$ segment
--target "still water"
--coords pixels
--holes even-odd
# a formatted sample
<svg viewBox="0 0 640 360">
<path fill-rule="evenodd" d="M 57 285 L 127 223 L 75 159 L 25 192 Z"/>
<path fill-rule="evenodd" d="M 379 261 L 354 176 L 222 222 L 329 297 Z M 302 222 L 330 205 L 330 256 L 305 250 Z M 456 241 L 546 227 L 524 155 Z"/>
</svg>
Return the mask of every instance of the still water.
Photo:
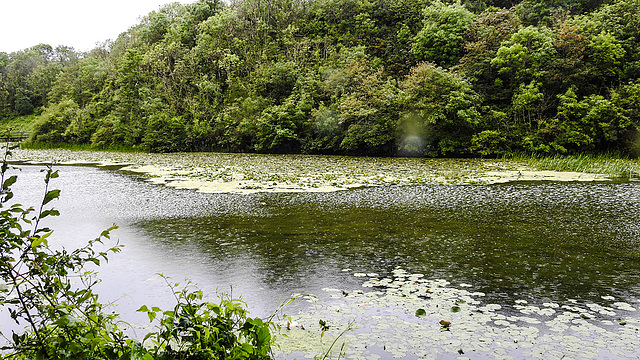
<svg viewBox="0 0 640 360">
<path fill-rule="evenodd" d="M 254 316 L 266 316 L 293 293 L 321 294 L 323 288 L 359 289 L 363 280 L 353 276 L 353 272 L 376 273 L 386 277 L 397 266 L 432 279 L 445 279 L 454 284 L 470 284 L 473 290 L 486 293 L 486 301 L 501 303 L 521 299 L 537 303 L 545 301 L 560 302 L 573 298 L 580 302 L 601 302 L 604 295 L 635 303 L 640 295 L 640 182 L 561 183 L 544 182 L 454 186 L 440 185 L 365 188 L 329 193 L 202 194 L 191 190 L 179 190 L 146 182 L 143 177 L 113 169 L 64 165 L 52 186 L 61 190 L 61 198 L 53 205 L 62 215 L 45 223 L 55 230 L 53 243 L 70 247 L 92 238 L 114 223 L 120 227 L 112 233 L 112 240 L 124 245 L 123 252 L 111 256 L 109 264 L 99 269 L 103 280 L 100 290 L 103 301 L 115 301 L 125 320 L 145 322 L 146 317 L 134 312 L 141 304 L 171 307 L 171 293 L 162 279 L 154 274 L 161 273 L 176 281 L 191 280 L 207 293 L 214 294 L 217 289 L 241 296 Z M 24 204 L 36 204 L 43 191 L 43 175 L 38 166 L 20 166 L 18 183 L 13 187 L 18 201 Z"/>
</svg>

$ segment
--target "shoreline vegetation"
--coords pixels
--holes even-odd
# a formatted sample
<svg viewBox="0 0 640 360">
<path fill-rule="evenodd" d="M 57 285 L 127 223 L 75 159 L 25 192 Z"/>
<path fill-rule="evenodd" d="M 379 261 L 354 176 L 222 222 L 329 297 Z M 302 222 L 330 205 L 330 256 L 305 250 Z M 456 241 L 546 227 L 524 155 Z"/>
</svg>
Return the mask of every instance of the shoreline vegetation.
<svg viewBox="0 0 640 360">
<path fill-rule="evenodd" d="M 0 52 L 0 124 L 29 133 L 32 144 L 130 148 L 151 152 L 182 152 L 215 151 L 241 153 L 440 157 L 500 157 L 519 152 L 564 155 L 615 153 L 636 157 L 640 155 L 640 0 L 515 0 L 397 0 L 269 0 L 200 0 L 191 4 L 170 3 L 144 16 L 114 39 L 104 41 L 88 52 L 80 53 L 69 47 L 41 44 L 13 53 Z"/>
<path fill-rule="evenodd" d="M 326 192 L 359 187 L 422 184 L 492 184 L 516 181 L 590 181 L 637 180 L 640 175 L 640 161 L 610 156 L 579 155 L 575 156 L 541 156 L 521 155 L 498 159 L 445 159 L 360 157 L 305 155 L 281 155 L 218 153 L 173 153 L 165 154 L 134 152 L 94 151 L 55 149 L 15 149 L 12 161 L 20 163 L 66 165 L 93 165 L 103 167 L 114 167 L 146 177 L 148 181 L 177 188 L 190 189 L 208 193 L 298 192 L 303 191 Z"/>
</svg>

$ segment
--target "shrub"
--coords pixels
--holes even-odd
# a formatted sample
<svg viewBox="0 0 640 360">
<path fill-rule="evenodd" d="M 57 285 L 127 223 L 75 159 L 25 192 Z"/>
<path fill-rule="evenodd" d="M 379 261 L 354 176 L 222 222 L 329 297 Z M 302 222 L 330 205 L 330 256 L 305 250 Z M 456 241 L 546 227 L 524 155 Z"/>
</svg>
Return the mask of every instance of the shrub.
<svg viewBox="0 0 640 360">
<path fill-rule="evenodd" d="M 72 123 L 78 124 L 84 122 L 84 117 L 87 116 L 83 112 L 73 100 L 65 100 L 46 109 L 34 125 L 33 132 L 31 140 L 35 142 L 46 143 L 62 143 L 67 141 L 65 134 L 68 126 Z"/>
</svg>

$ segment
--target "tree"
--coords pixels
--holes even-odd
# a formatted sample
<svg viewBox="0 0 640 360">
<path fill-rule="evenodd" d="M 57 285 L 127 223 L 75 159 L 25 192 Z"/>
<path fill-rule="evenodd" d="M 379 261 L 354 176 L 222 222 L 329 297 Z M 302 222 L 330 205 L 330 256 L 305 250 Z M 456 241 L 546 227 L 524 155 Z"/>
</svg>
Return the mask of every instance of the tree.
<svg viewBox="0 0 640 360">
<path fill-rule="evenodd" d="M 606 32 L 615 37 L 621 44 L 625 52 L 625 57 L 621 60 L 622 68 L 621 81 L 626 82 L 640 77 L 640 43 L 640 1 L 636 0 L 617 0 L 604 4 L 587 16 L 595 25 L 599 32 Z"/>
<path fill-rule="evenodd" d="M 114 41 L 106 42 L 85 55 L 68 48 L 42 45 L 11 54 L 0 54 L 0 115 L 5 119 L 47 111 L 49 125 L 56 105 L 71 100 L 78 106 L 58 140 L 106 145 L 196 151 L 205 150 L 363 154 L 394 154 L 408 133 L 420 133 L 408 153 L 438 155 L 468 153 L 472 139 L 484 154 L 491 148 L 522 150 L 557 144 L 560 122 L 579 115 L 558 118 L 572 88 L 578 103 L 589 101 L 606 108 L 597 96 L 612 101 L 617 89 L 640 78 L 640 0 L 546 0 L 535 4 L 531 1 L 353 0 L 237 0 L 228 3 L 218 0 L 201 0 L 189 5 L 170 4 L 148 14 Z M 451 100 L 432 96 L 409 84 L 424 75 L 427 84 L 438 83 L 433 92 Z M 600 151 L 599 146 L 613 147 L 607 140 L 581 149 Z M 166 140 L 176 138 L 180 145 L 170 146 Z M 630 131 L 616 141 L 625 143 Z M 151 134 L 163 141 L 155 144 Z"/>
<path fill-rule="evenodd" d="M 465 8 L 460 1 L 447 5 L 442 3 L 440 0 L 436 0 L 430 5 L 425 8 L 423 14 L 424 16 L 423 27 L 415 37 L 411 50 L 417 61 L 423 61 L 432 62 L 444 66 L 455 64 L 462 57 L 465 41 L 464 36 L 475 19 L 475 15 Z"/>
<path fill-rule="evenodd" d="M 603 31 L 592 38 L 588 46 L 589 53 L 588 60 L 592 66 L 593 70 L 590 75 L 601 84 L 609 87 L 618 82 L 622 73 L 622 61 L 626 53 L 620 42 L 610 33 Z"/>
<path fill-rule="evenodd" d="M 117 77 L 114 83 L 114 87 L 113 94 L 109 100 L 112 102 L 112 113 L 115 117 L 114 130 L 121 138 L 125 145 L 132 146 L 140 144 L 146 128 L 146 120 L 142 111 L 141 104 L 141 85 L 145 84 L 145 79 L 142 65 L 143 57 L 139 50 L 129 50 L 121 60 L 117 70 Z"/>
<path fill-rule="evenodd" d="M 149 117 L 143 138 L 142 139 L 142 144 L 147 151 L 154 152 L 169 152 L 184 151 L 186 147 L 186 130 L 185 125 L 181 118 L 177 117 L 171 117 L 167 112 L 161 112 L 153 114 Z"/>
<path fill-rule="evenodd" d="M 544 0 L 540 1 L 528 0 L 523 0 L 518 4 L 514 4 L 521 20 L 526 24 L 531 25 L 551 25 L 559 19 L 567 14 L 580 14 L 597 8 L 607 1 L 601 0 Z"/>
<path fill-rule="evenodd" d="M 79 108 L 78 104 L 71 100 L 66 100 L 47 108 L 35 124 L 31 135 L 30 140 L 37 143 L 46 143 L 51 144 L 73 142 L 87 140 L 91 133 L 91 129 L 84 129 L 88 120 L 87 114 Z"/>
<path fill-rule="evenodd" d="M 113 73 L 113 69 L 111 69 L 109 64 L 104 60 L 91 55 L 89 55 L 79 60 L 75 63 L 64 67 L 52 86 L 49 93 L 50 101 L 55 103 L 69 99 L 73 100 L 82 108 L 86 107 L 100 92 L 106 84 L 108 76 Z"/>
<path fill-rule="evenodd" d="M 546 74 L 547 69 L 554 52 L 552 32 L 546 28 L 538 28 L 530 26 L 521 29 L 517 32 L 510 36 L 510 38 L 502 43 L 491 63 L 498 71 L 499 78 L 496 80 L 513 90 L 517 88 L 523 83 L 528 83 L 533 80 L 542 80 Z"/>
<path fill-rule="evenodd" d="M 525 138 L 528 150 L 549 152 L 570 153 L 598 150 L 619 150 L 618 142 L 628 130 L 634 127 L 633 123 L 625 114 L 623 109 L 610 99 L 600 95 L 592 94 L 581 99 L 576 94 L 575 87 L 571 87 L 565 94 L 558 95 L 559 101 L 557 116 L 541 124 L 540 129 L 536 137 Z"/>
<path fill-rule="evenodd" d="M 3 56 L 0 62 L 0 78 L 3 82 L 0 86 L 3 102 L 2 108 L 7 117 L 12 117 L 18 115 L 28 115 L 48 104 L 48 94 L 65 64 L 73 64 L 77 56 L 71 49 L 64 47 L 53 48 L 49 45 L 41 44 L 34 47 Z"/>
<path fill-rule="evenodd" d="M 480 99 L 465 79 L 436 65 L 427 63 L 422 63 L 412 69 L 410 74 L 401 82 L 403 112 L 398 126 L 399 140 L 399 153 L 404 154 L 437 156 L 451 154 L 462 154 L 468 152 L 475 125 L 479 125 L 480 117 L 479 107 Z"/>
<path fill-rule="evenodd" d="M 496 76 L 491 70 L 491 60 L 495 57 L 496 53 L 502 42 L 507 40 L 513 34 L 519 30 L 520 26 L 520 22 L 515 13 L 512 9 L 502 9 L 498 10 L 487 10 L 478 15 L 475 19 L 469 26 L 469 30 L 466 35 L 469 38 L 464 46 L 465 50 L 463 57 L 460 60 L 458 66 L 466 75 L 474 79 L 475 82 L 487 83 Z"/>
<path fill-rule="evenodd" d="M 398 116 L 397 88 L 394 82 L 384 78 L 382 69 L 378 70 L 373 69 L 369 60 L 365 58 L 351 60 L 342 70 L 344 77 L 343 90 L 336 103 L 335 108 L 343 132 L 339 148 L 346 153 L 355 154 L 363 154 L 386 155 L 393 153 L 394 137 L 394 131 Z"/>
</svg>

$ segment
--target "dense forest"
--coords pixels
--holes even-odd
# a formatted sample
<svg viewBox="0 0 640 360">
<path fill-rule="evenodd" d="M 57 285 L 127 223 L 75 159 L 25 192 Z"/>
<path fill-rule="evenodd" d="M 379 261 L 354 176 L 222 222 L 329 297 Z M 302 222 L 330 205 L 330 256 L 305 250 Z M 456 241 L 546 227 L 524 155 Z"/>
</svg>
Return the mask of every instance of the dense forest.
<svg viewBox="0 0 640 360">
<path fill-rule="evenodd" d="M 29 140 L 38 143 L 90 144 L 96 147 L 123 146 L 155 152 L 188 151 L 212 151 L 407 156 L 495 156 L 515 152 L 558 153 L 612 152 L 638 156 L 640 145 L 640 0 L 472 0 L 455 2 L 435 0 L 202 0 L 190 5 L 170 4 L 150 13 L 114 40 L 109 40 L 89 52 L 80 53 L 71 48 L 40 45 L 11 54 L 0 53 L 0 118 L 2 122 L 29 114 L 39 115 Z"/>
</svg>

